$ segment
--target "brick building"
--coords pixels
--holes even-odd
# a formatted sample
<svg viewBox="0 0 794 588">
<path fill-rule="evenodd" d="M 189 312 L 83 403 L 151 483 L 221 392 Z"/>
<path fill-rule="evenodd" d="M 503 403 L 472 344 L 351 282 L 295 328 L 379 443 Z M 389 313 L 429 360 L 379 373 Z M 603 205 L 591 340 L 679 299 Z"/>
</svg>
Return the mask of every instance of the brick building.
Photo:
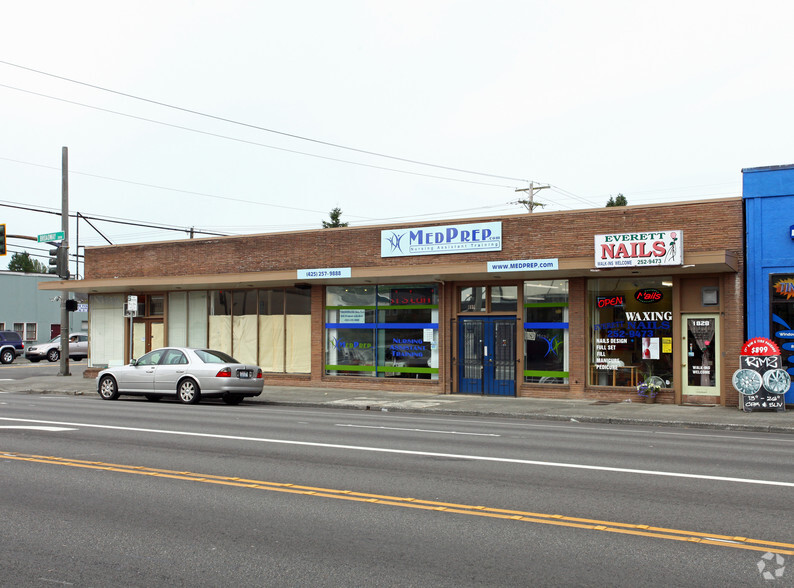
<svg viewBox="0 0 794 588">
<path fill-rule="evenodd" d="M 305 386 L 565 398 L 590 398 L 608 401 L 638 400 L 636 385 L 652 376 L 660 378 L 660 402 L 737 405 L 737 394 L 731 384 L 733 362 L 744 340 L 744 228 L 741 197 L 697 202 L 511 215 L 444 222 L 356 227 L 86 248 L 84 281 L 68 282 L 69 289 L 89 294 L 90 361 L 92 366 L 116 365 L 162 345 L 210 346 L 262 367 L 270 384 Z M 138 316 L 125 319 L 123 309 L 130 296 L 137 296 Z M 57 281 L 44 289 L 64 287 Z"/>
</svg>

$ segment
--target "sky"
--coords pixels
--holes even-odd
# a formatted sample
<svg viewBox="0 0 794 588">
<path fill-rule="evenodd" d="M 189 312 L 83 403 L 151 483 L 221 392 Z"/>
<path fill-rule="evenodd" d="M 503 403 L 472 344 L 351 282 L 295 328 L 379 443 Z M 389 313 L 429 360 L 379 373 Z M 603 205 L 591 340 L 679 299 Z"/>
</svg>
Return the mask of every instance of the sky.
<svg viewBox="0 0 794 588">
<path fill-rule="evenodd" d="M 684 2 L 494 0 L 490 2 L 433 0 L 389 2 L 341 0 L 245 1 L 141 0 L 134 2 L 28 0 L 5 5 L 0 32 L 0 219 L 10 235 L 34 236 L 60 229 L 62 147 L 68 147 L 69 210 L 90 220 L 70 220 L 71 253 L 96 245 L 147 242 L 220 234 L 227 235 L 317 229 L 337 206 L 351 226 L 439 221 L 528 212 L 521 203 L 530 181 L 545 187 L 535 197 L 546 211 L 598 208 L 621 192 L 631 205 L 741 196 L 742 168 L 794 163 L 794 78 L 791 74 L 794 4 L 787 0 L 732 3 L 691 0 Z M 0 259 L 1 270 L 15 252 L 26 251 L 47 265 L 47 245 L 9 238 L 9 255 Z"/>
</svg>

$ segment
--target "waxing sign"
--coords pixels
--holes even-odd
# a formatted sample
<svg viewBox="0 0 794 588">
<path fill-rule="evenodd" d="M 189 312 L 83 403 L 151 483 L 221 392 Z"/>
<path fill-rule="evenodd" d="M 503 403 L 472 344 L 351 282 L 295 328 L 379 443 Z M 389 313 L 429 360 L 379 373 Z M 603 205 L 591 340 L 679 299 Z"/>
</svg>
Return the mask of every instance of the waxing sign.
<svg viewBox="0 0 794 588">
<path fill-rule="evenodd" d="M 683 235 L 681 230 L 671 230 L 667 231 L 653 231 L 617 234 L 595 235 L 595 267 L 600 268 L 611 268 L 645 266 L 670 266 L 683 264 Z"/>
</svg>

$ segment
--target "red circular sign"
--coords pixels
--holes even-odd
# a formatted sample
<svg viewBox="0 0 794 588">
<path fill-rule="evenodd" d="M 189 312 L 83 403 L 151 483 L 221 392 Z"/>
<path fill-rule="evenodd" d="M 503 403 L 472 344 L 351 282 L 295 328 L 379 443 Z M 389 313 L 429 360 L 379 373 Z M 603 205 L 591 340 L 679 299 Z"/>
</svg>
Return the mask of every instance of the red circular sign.
<svg viewBox="0 0 794 588">
<path fill-rule="evenodd" d="M 781 354 L 780 350 L 774 342 L 767 338 L 761 337 L 757 337 L 746 342 L 742 348 L 740 355 L 745 356 L 775 356 Z"/>
</svg>

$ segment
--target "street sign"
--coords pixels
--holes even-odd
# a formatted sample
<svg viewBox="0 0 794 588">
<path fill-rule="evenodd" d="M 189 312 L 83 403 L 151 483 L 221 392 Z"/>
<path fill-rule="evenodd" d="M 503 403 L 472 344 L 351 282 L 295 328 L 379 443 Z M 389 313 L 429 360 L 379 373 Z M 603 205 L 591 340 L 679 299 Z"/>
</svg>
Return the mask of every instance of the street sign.
<svg viewBox="0 0 794 588">
<path fill-rule="evenodd" d="M 40 243 L 44 242 L 59 241 L 63 241 L 65 238 L 65 232 L 61 231 L 56 232 L 38 235 L 37 240 Z"/>
</svg>

